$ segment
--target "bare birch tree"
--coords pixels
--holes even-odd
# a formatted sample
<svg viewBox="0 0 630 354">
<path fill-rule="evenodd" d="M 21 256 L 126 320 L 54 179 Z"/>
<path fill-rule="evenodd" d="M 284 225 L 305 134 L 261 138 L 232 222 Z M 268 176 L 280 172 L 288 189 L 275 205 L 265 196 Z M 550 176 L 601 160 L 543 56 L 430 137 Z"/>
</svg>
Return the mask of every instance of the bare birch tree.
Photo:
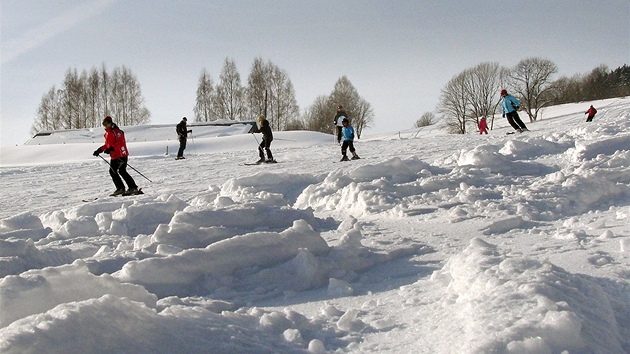
<svg viewBox="0 0 630 354">
<path fill-rule="evenodd" d="M 552 76 L 558 71 L 556 64 L 549 60 L 535 57 L 522 60 L 509 72 L 510 84 L 511 90 L 517 94 L 521 100 L 521 104 L 527 114 L 532 122 L 537 120 L 539 111 L 544 107 L 550 105 L 554 100 Z"/>
<path fill-rule="evenodd" d="M 342 105 L 345 111 L 349 116 L 348 118 L 352 121 L 356 115 L 356 110 L 357 110 L 360 97 L 357 91 L 348 78 L 345 75 L 338 79 L 330 95 L 330 101 L 331 105 L 330 109 L 331 121 L 334 116 L 338 105 Z"/>
<path fill-rule="evenodd" d="M 244 115 L 244 89 L 241 84 L 240 75 L 233 60 L 226 58 L 224 64 L 216 89 L 214 104 L 216 110 L 216 114 L 220 119 L 241 120 Z"/>
<path fill-rule="evenodd" d="M 30 131 L 33 135 L 41 131 L 48 131 L 61 129 L 63 128 L 62 115 L 62 104 L 61 99 L 62 93 L 53 86 L 42 98 L 42 100 L 38 108 L 37 114 L 37 118 L 31 128 Z"/>
<path fill-rule="evenodd" d="M 331 133 L 331 123 L 334 116 L 331 116 L 331 108 L 330 97 L 326 95 L 321 95 L 316 97 L 312 105 L 304 110 L 303 119 L 306 130 L 317 131 L 327 133 Z"/>
<path fill-rule="evenodd" d="M 355 115 L 352 124 L 355 129 L 357 134 L 357 138 L 360 139 L 364 129 L 372 124 L 374 120 L 374 112 L 371 104 L 362 98 L 359 98 L 355 111 Z"/>
<path fill-rule="evenodd" d="M 443 115 L 446 123 L 447 129 L 449 133 L 466 134 L 466 126 L 471 116 L 468 103 L 468 94 L 466 82 L 468 79 L 468 71 L 464 71 L 451 79 L 441 91 L 441 96 L 438 104 L 437 111 Z"/>
<path fill-rule="evenodd" d="M 276 130 L 284 130 L 290 121 L 299 116 L 299 110 L 295 96 L 293 85 L 288 76 L 287 72 L 270 63 L 269 78 L 269 114 L 268 119 L 272 127 Z"/>
<path fill-rule="evenodd" d="M 502 86 L 501 78 L 503 69 L 498 63 L 485 62 L 467 70 L 465 75 L 464 83 L 468 97 L 470 114 L 472 122 L 477 126 L 481 117 L 493 117 L 497 109 L 499 102 L 499 93 Z"/>
<path fill-rule="evenodd" d="M 205 68 L 203 69 L 199 79 L 199 82 L 196 94 L 196 103 L 194 109 L 195 121 L 200 122 L 207 122 L 217 119 L 213 105 L 213 97 L 215 93 L 214 84 L 210 75 Z"/>
<path fill-rule="evenodd" d="M 270 71 L 269 69 L 270 65 L 264 62 L 262 58 L 259 57 L 255 59 L 248 77 L 248 85 L 246 91 L 248 116 L 255 120 L 259 115 L 267 116 L 265 101 L 266 93 L 268 90 Z"/>
</svg>

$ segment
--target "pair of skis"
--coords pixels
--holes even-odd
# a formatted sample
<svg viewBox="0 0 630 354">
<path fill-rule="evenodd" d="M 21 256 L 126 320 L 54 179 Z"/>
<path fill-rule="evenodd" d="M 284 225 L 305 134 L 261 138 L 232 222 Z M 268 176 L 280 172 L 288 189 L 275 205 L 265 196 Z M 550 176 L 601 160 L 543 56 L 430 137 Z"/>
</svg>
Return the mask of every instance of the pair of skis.
<svg viewBox="0 0 630 354">
<path fill-rule="evenodd" d="M 125 193 L 116 195 L 111 195 L 108 197 L 122 197 L 133 196 L 138 195 L 145 194 L 140 187 L 136 192 L 130 193 L 129 194 Z M 93 198 L 89 199 L 84 199 L 81 201 L 85 202 L 89 202 L 94 201 L 99 199 L 99 197 L 95 197 Z"/>
<path fill-rule="evenodd" d="M 257 165 L 268 164 L 272 164 L 279 163 L 275 160 L 272 160 L 270 161 L 257 162 L 251 163 L 244 163 L 244 165 L 248 166 Z"/>
</svg>

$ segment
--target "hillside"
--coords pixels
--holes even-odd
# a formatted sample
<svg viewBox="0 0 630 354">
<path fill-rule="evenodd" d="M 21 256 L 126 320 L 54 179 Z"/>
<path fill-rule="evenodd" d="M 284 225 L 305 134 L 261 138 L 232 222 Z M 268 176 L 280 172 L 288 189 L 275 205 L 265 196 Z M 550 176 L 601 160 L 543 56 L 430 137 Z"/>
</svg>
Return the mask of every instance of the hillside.
<svg viewBox="0 0 630 354">
<path fill-rule="evenodd" d="M 65 132 L 56 143 L 2 148 L 0 174 L 0 332 L 0 353 L 46 352 L 51 353 L 431 353 L 630 353 L 630 97 L 549 107 L 538 122 L 528 124 L 530 132 L 506 136 L 506 122 L 499 117 L 490 135 L 448 135 L 436 126 L 365 137 L 355 143 L 360 160 L 339 163 L 340 152 L 331 135 L 311 132 L 275 132 L 272 149 L 279 164 L 243 165 L 256 159 L 259 136 L 240 131 L 205 133 L 195 126 L 184 160 L 174 161 L 176 142 L 149 126 L 128 130 L 130 164 L 152 181 L 130 171 L 146 194 L 132 197 L 107 197 L 113 188 L 106 163 L 90 154 L 100 144 L 98 132 Z M 586 124 L 584 112 L 592 103 L 599 111 L 593 122 Z"/>
</svg>

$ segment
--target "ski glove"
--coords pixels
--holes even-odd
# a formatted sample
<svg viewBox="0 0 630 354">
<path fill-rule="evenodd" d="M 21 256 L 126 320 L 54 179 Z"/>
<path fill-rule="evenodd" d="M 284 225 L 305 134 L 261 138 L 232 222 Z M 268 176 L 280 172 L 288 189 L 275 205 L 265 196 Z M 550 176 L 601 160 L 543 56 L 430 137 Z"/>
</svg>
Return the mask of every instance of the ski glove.
<svg viewBox="0 0 630 354">
<path fill-rule="evenodd" d="M 110 147 L 106 149 L 103 152 L 107 154 L 109 154 L 114 151 L 114 147 Z"/>
<path fill-rule="evenodd" d="M 99 147 L 98 149 L 93 152 L 93 156 L 100 156 L 98 155 L 104 151 Z"/>
<path fill-rule="evenodd" d="M 188 133 L 192 133 L 192 130 L 188 130 Z"/>
</svg>

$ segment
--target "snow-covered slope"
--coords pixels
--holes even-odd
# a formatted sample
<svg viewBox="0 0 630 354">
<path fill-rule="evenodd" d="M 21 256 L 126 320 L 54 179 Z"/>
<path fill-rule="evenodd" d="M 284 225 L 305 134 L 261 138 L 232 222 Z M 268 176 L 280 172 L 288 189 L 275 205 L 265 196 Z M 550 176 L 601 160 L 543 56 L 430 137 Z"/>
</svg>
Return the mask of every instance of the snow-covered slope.
<svg viewBox="0 0 630 354">
<path fill-rule="evenodd" d="M 244 163 L 257 159 L 257 135 L 236 132 L 196 138 L 188 144 L 186 160 L 174 161 L 175 142 L 152 137 L 151 128 L 129 131 L 130 164 L 152 181 L 130 171 L 146 195 L 122 198 L 105 197 L 113 188 L 105 162 L 90 155 L 100 144 L 98 134 L 66 137 L 74 143 L 20 146 L 0 150 L 0 183 L 0 353 L 101 353 L 295 353 L 299 352 L 414 353 L 630 353 L 630 97 L 549 107 L 527 133 L 508 136 L 505 122 L 499 116 L 490 135 L 446 135 L 437 126 L 366 137 L 355 143 L 361 160 L 339 163 L 340 151 L 331 135 L 309 132 L 276 132 L 272 150 L 280 163 L 245 167 Z M 600 111 L 593 122 L 585 123 L 584 112 L 591 103 Z"/>
</svg>

